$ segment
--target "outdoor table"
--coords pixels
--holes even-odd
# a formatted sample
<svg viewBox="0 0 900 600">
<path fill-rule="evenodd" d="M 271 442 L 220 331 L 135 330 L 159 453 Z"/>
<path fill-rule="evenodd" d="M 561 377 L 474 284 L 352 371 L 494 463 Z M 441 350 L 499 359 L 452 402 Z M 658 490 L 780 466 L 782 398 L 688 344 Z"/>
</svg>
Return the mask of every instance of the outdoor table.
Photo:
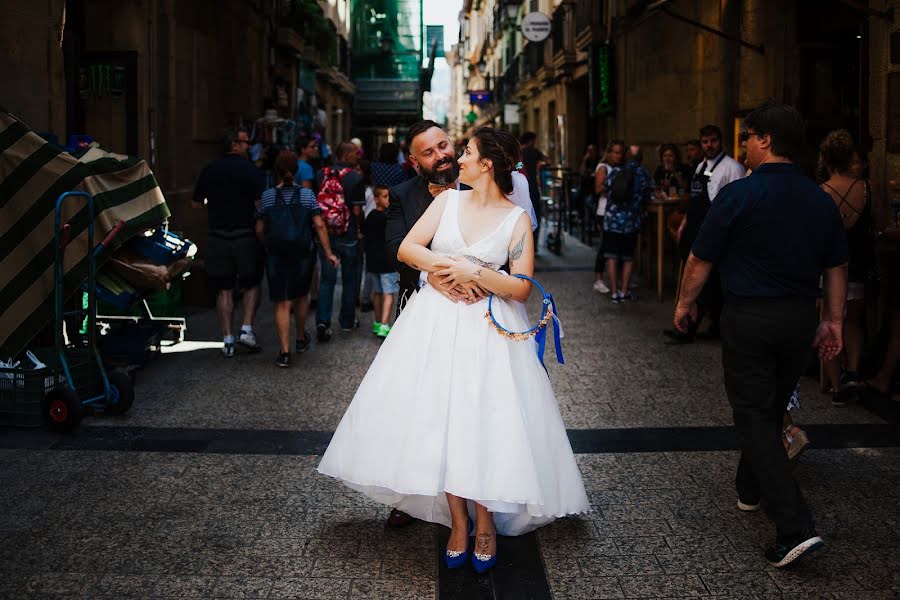
<svg viewBox="0 0 900 600">
<path fill-rule="evenodd" d="M 681 203 L 681 199 L 676 197 L 670 197 L 665 199 L 654 198 L 648 205 L 648 212 L 652 213 L 656 215 L 656 260 L 657 297 L 659 302 L 663 302 L 663 275 L 664 243 L 666 212 L 678 208 Z"/>
</svg>

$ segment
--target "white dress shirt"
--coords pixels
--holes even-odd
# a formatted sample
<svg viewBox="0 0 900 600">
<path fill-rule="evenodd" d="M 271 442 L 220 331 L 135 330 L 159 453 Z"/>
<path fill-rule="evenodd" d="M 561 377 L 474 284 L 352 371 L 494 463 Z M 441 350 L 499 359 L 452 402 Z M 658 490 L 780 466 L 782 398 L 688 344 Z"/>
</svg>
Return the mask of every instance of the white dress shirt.
<svg viewBox="0 0 900 600">
<path fill-rule="evenodd" d="M 708 194 L 711 201 L 714 201 L 718 193 L 724 186 L 745 176 L 746 170 L 742 165 L 735 160 L 723 152 L 715 158 L 711 160 L 705 160 L 697 166 L 695 173 L 700 173 L 702 169 L 706 169 L 709 179 L 707 186 Z M 721 158 L 722 160 L 710 174 L 709 170 Z"/>
</svg>

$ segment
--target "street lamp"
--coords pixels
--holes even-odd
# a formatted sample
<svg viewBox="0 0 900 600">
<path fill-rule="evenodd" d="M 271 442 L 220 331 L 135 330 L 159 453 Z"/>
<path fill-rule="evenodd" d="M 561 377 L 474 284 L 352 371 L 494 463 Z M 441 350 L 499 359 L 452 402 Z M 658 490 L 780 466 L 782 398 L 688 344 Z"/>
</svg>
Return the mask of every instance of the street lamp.
<svg viewBox="0 0 900 600">
<path fill-rule="evenodd" d="M 522 0 L 508 0 L 505 2 L 506 14 L 509 23 L 514 26 L 516 19 L 518 15 Z"/>
</svg>

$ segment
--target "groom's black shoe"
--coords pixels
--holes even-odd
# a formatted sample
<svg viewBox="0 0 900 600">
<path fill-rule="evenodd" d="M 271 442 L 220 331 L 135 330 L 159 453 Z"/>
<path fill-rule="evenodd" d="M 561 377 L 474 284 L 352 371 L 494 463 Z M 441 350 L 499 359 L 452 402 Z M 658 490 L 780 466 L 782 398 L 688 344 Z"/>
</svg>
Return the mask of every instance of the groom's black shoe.
<svg viewBox="0 0 900 600">
<path fill-rule="evenodd" d="M 387 527 L 402 527 L 412 523 L 415 519 L 406 513 L 393 508 L 386 522 Z"/>
</svg>

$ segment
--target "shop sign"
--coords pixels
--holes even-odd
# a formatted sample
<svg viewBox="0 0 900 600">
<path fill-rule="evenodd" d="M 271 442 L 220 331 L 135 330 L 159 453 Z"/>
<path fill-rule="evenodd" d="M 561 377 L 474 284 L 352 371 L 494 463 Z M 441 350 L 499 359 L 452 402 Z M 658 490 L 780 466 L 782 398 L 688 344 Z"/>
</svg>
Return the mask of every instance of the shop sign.
<svg viewBox="0 0 900 600">
<path fill-rule="evenodd" d="M 102 64 L 94 64 L 80 67 L 78 79 L 79 97 L 83 100 L 87 100 L 92 97 L 99 98 L 106 96 L 117 99 L 124 96 L 127 79 L 126 67 L 120 65 Z"/>
<path fill-rule="evenodd" d="M 528 41 L 537 43 L 545 41 L 550 35 L 552 30 L 552 22 L 546 14 L 536 11 L 527 14 L 524 18 L 521 25 L 521 31 L 523 35 Z"/>
<path fill-rule="evenodd" d="M 504 115 L 503 120 L 506 125 L 514 125 L 520 123 L 519 114 L 519 104 L 504 104 Z"/>
<path fill-rule="evenodd" d="M 493 103 L 493 96 L 492 92 L 486 91 L 471 91 L 469 94 L 471 104 L 480 105 L 489 104 Z"/>
<path fill-rule="evenodd" d="M 607 117 L 615 115 L 615 86 L 612 45 L 608 44 L 601 44 L 593 47 L 589 55 L 589 71 L 590 75 L 589 96 L 590 114 L 595 117 Z"/>
</svg>

